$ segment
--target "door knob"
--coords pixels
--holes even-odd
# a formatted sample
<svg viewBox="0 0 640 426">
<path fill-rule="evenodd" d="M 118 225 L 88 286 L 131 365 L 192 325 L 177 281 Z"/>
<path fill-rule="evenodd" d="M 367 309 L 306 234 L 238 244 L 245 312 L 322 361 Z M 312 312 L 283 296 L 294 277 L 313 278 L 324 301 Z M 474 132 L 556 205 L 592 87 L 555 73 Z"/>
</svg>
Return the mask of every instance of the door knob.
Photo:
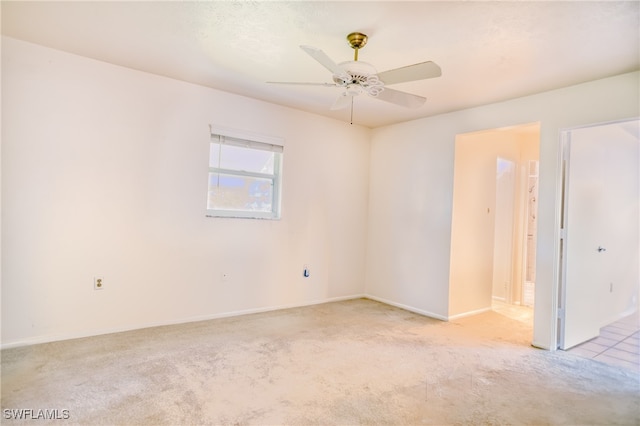
<svg viewBox="0 0 640 426">
<path fill-rule="evenodd" d="M 602 252 L 606 251 L 606 248 L 605 248 L 601 246 L 599 246 L 597 250 L 598 252 Z"/>
</svg>

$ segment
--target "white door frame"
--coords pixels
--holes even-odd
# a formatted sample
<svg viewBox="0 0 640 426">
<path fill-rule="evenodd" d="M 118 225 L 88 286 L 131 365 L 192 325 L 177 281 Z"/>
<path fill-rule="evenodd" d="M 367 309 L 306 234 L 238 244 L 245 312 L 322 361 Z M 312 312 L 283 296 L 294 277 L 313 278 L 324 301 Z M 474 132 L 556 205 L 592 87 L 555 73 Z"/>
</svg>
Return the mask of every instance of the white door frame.
<svg viewBox="0 0 640 426">
<path fill-rule="evenodd" d="M 575 128 L 561 130 L 560 135 L 561 146 L 560 153 L 561 158 L 560 163 L 561 170 L 560 175 L 561 185 L 559 209 L 559 228 L 557 232 L 558 238 L 558 257 L 557 261 L 558 269 L 558 280 L 556 283 L 556 305 L 554 311 L 556 317 L 554 322 L 557 324 L 557 332 L 555 342 L 554 349 L 559 349 L 564 341 L 565 329 L 565 307 L 566 303 L 565 299 L 566 267 L 565 262 L 567 249 L 566 248 L 566 230 L 565 226 L 567 215 L 567 210 L 565 207 L 568 201 L 568 194 L 567 187 L 568 183 L 569 161 L 569 152 L 571 131 L 583 127 L 573 127 Z"/>
</svg>

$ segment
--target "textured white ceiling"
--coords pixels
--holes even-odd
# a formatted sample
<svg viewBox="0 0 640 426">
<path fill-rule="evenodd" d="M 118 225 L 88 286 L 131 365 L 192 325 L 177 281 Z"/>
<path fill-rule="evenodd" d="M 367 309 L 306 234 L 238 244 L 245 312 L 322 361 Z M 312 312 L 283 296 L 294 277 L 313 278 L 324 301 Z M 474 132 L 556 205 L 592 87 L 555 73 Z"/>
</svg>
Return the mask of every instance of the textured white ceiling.
<svg viewBox="0 0 640 426">
<path fill-rule="evenodd" d="M 427 104 L 417 109 L 407 109 L 362 95 L 355 99 L 353 121 L 370 128 L 513 98 L 640 69 L 640 1 L 578 2 L 464 2 L 460 1 L 386 2 L 303 1 L 289 2 L 254 1 L 148 2 L 18 2 L 2 1 L 2 34 L 119 65 L 199 84 L 348 121 L 349 110 L 328 110 L 340 92 L 339 88 L 271 85 L 266 81 L 331 82 L 331 74 L 299 48 L 302 43 L 320 48 L 336 62 L 353 59 L 353 51 L 348 45 L 345 35 L 356 30 L 369 35 L 369 43 L 360 51 L 359 60 L 373 64 L 379 72 L 431 59 L 442 67 L 442 78 L 399 84 L 392 88 L 427 97 Z"/>
</svg>

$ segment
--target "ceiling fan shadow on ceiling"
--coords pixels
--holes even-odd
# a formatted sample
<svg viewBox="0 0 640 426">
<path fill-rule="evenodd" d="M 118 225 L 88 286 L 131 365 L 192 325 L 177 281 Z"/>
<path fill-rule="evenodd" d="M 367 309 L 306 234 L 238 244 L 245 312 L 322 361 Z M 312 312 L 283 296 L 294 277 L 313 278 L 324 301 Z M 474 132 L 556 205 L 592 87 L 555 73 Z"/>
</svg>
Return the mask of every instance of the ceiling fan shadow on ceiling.
<svg viewBox="0 0 640 426">
<path fill-rule="evenodd" d="M 319 48 L 305 45 L 299 47 L 332 73 L 333 83 L 285 82 L 267 82 L 273 84 L 300 85 L 307 85 L 343 88 L 342 92 L 331 107 L 333 111 L 351 106 L 351 120 L 353 116 L 353 100 L 356 95 L 363 94 L 397 105 L 409 108 L 417 108 L 423 105 L 426 101 L 424 97 L 389 88 L 389 85 L 438 77 L 442 74 L 439 66 L 433 62 L 429 61 L 414 64 L 378 73 L 372 65 L 358 60 L 358 51 L 366 45 L 368 38 L 365 34 L 354 32 L 347 36 L 348 43 L 355 51 L 353 61 L 348 61 L 337 64 Z"/>
</svg>

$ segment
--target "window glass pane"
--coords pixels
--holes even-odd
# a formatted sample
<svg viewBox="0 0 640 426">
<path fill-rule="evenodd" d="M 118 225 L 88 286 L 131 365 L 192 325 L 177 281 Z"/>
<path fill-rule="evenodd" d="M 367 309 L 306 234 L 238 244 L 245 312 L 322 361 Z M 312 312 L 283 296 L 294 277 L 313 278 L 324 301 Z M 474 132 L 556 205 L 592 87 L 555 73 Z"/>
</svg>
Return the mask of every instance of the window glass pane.
<svg viewBox="0 0 640 426">
<path fill-rule="evenodd" d="M 224 210 L 247 211 L 271 212 L 273 200 L 273 183 L 272 179 L 257 178 L 244 176 L 239 176 L 217 173 L 209 173 L 209 189 L 207 207 L 210 210 Z"/>
<path fill-rule="evenodd" d="M 223 144 L 211 143 L 209 166 L 212 167 L 227 169 L 272 174 L 274 173 L 274 153 L 269 151 L 259 150 Z"/>
</svg>

